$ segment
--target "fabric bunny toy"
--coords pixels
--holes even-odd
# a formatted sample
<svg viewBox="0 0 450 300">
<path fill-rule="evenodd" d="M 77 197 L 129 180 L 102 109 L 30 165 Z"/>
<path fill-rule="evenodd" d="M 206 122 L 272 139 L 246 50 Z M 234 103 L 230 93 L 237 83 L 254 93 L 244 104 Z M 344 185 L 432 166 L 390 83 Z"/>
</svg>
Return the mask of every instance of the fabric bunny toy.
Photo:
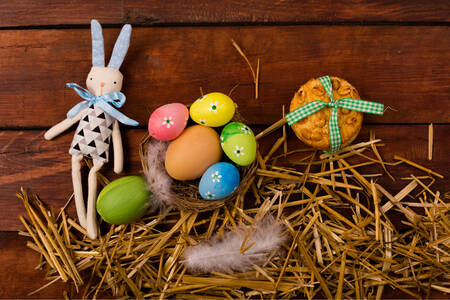
<svg viewBox="0 0 450 300">
<path fill-rule="evenodd" d="M 93 65 L 86 79 L 87 90 L 74 83 L 67 83 L 68 88 L 73 88 L 76 93 L 85 100 L 73 107 L 67 114 L 68 118 L 54 126 L 45 133 L 44 138 L 49 140 L 62 133 L 79 121 L 69 152 L 72 156 L 72 177 L 77 214 L 80 223 L 87 231 L 89 238 L 96 239 L 97 235 L 96 203 L 97 193 L 97 172 L 104 164 L 108 162 L 110 141 L 112 136 L 114 155 L 114 171 L 119 174 L 123 168 L 123 153 L 121 136 L 118 122 L 129 125 L 135 126 L 139 124 L 118 111 L 114 107 L 121 108 L 125 102 L 125 95 L 120 92 L 122 86 L 123 76 L 119 70 L 129 46 L 131 31 L 131 25 L 124 25 L 115 44 L 111 58 L 107 67 L 105 67 L 102 28 L 98 21 L 92 19 L 91 23 L 92 43 L 92 61 Z M 85 157 L 92 158 L 93 164 L 88 176 L 88 191 L 87 212 L 84 204 L 81 174 L 81 161 Z"/>
</svg>

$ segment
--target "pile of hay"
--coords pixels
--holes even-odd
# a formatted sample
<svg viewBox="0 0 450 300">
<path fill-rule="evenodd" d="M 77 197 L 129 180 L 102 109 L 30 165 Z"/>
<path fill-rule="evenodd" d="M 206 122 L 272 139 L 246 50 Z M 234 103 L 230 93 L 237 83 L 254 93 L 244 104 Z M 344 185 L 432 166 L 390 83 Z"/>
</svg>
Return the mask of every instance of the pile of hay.
<svg viewBox="0 0 450 300">
<path fill-rule="evenodd" d="M 394 162 L 384 162 L 378 150 L 382 143 L 372 135 L 370 141 L 346 147 L 334 155 L 321 154 L 311 149 L 298 149 L 289 151 L 285 145 L 286 137 L 285 132 L 266 153 L 258 153 L 257 169 L 240 193 L 227 205 L 208 212 L 188 212 L 173 210 L 160 215 L 149 215 L 130 225 L 112 226 L 102 223 L 102 235 L 95 241 L 87 239 L 85 230 L 61 210 L 57 215 L 34 196 L 28 196 L 23 190 L 18 196 L 22 199 L 28 214 L 28 219 L 20 217 L 28 231 L 19 233 L 30 237 L 27 246 L 39 253 L 42 259 L 39 267 L 47 270 L 48 285 L 59 280 L 73 282 L 75 289 L 68 293 L 74 296 L 89 298 L 107 295 L 114 297 L 153 298 L 269 298 L 315 297 L 340 298 L 381 298 L 385 286 L 400 290 L 412 297 L 422 298 L 434 290 L 446 293 L 450 292 L 450 229 L 448 195 L 433 190 L 433 182 L 442 175 L 401 157 L 396 157 Z M 183 264 L 183 253 L 185 249 L 229 228 L 252 224 L 259 218 L 270 213 L 285 225 L 285 233 L 288 237 L 278 253 L 250 272 L 199 274 L 190 273 Z M 411 175 L 395 182 L 402 190 L 394 195 L 375 181 L 381 176 L 390 176 L 387 168 L 396 168 L 400 163 L 410 168 Z M 384 174 L 361 174 L 357 168 L 369 165 L 380 165 Z M 101 181 L 105 185 L 108 181 L 102 176 Z"/>
</svg>

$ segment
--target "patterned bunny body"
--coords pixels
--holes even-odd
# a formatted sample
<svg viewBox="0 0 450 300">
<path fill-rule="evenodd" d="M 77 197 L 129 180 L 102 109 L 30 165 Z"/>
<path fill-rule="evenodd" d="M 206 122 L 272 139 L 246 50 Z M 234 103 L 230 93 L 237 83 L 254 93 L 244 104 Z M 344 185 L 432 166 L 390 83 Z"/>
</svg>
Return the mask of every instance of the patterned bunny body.
<svg viewBox="0 0 450 300">
<path fill-rule="evenodd" d="M 104 45 L 101 24 L 96 20 L 91 20 L 92 49 L 92 67 L 86 79 L 86 89 L 75 83 L 66 83 L 67 87 L 73 89 L 83 100 L 71 108 L 67 113 L 67 118 L 49 129 L 44 136 L 47 140 L 51 139 L 79 122 L 69 150 L 72 157 L 72 179 L 77 215 L 81 226 L 86 229 L 87 236 L 91 239 L 96 239 L 98 232 L 96 213 L 96 204 L 98 183 L 97 173 L 109 159 L 110 142 L 114 143 L 114 172 L 118 174 L 123 171 L 123 151 L 119 123 L 137 127 L 138 122 L 129 118 L 118 110 L 125 104 L 126 96 L 121 91 L 123 80 L 123 76 L 119 69 L 124 59 L 129 46 L 131 31 L 131 25 L 127 24 L 123 26 L 114 46 L 111 58 L 107 66 L 105 66 Z M 83 157 L 92 158 L 92 164 L 88 174 L 87 207 L 84 202 L 83 186 L 81 169 Z"/>
<path fill-rule="evenodd" d="M 109 149 L 114 120 L 114 119 L 95 104 L 91 104 L 86 110 L 77 127 L 69 152 L 72 155 L 82 155 L 104 163 L 107 163 L 109 159 Z"/>
</svg>

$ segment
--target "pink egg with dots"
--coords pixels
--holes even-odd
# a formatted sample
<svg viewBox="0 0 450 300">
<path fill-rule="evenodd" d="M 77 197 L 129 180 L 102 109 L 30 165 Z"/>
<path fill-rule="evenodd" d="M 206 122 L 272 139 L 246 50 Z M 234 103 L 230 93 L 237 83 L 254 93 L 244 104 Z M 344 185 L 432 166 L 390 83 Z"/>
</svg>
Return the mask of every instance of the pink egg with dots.
<svg viewBox="0 0 450 300">
<path fill-rule="evenodd" d="M 170 103 L 162 106 L 156 109 L 151 115 L 149 119 L 148 128 L 150 136 L 156 139 L 163 141 L 167 141 L 172 140 L 176 138 L 182 133 L 186 126 L 189 116 L 189 112 L 187 108 L 184 104 L 180 103 Z"/>
</svg>

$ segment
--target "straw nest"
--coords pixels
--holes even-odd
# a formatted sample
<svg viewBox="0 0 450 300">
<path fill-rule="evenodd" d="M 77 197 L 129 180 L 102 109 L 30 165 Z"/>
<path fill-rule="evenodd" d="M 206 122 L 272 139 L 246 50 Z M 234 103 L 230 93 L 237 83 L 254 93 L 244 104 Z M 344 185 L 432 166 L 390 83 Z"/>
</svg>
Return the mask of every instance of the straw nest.
<svg viewBox="0 0 450 300">
<path fill-rule="evenodd" d="M 224 198 L 217 200 L 206 200 L 202 198 L 198 190 L 200 179 L 188 181 L 171 180 L 171 187 L 169 191 L 162 192 L 157 181 L 149 175 L 149 169 L 154 167 L 148 164 L 147 153 L 147 149 L 154 143 L 162 143 L 147 135 L 144 138 L 141 144 L 140 155 L 143 171 L 146 176 L 150 189 L 158 200 L 156 204 L 157 208 L 174 206 L 172 207 L 187 211 L 203 211 L 215 209 L 222 206 L 227 202 L 234 198 L 243 191 L 248 184 L 253 175 L 256 170 L 256 162 L 246 167 L 237 166 L 241 176 L 241 180 L 237 189 L 230 195 Z M 245 123 L 244 119 L 236 109 L 236 113 L 231 121 Z M 160 161 L 164 161 L 164 157 L 162 157 Z M 168 176 L 164 169 L 162 171 Z M 165 155 L 165 152 L 160 155 Z"/>
</svg>

